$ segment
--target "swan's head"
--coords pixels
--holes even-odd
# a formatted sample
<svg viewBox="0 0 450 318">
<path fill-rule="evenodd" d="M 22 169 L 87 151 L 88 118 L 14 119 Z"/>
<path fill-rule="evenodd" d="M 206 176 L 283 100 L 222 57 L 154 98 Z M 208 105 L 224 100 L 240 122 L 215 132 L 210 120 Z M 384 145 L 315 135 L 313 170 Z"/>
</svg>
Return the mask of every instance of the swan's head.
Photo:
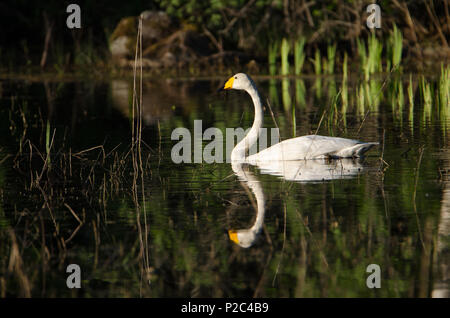
<svg viewBox="0 0 450 318">
<path fill-rule="evenodd" d="M 228 79 L 220 90 L 227 90 L 231 89 L 242 90 L 246 90 L 252 86 L 253 85 L 253 81 L 252 80 L 247 74 L 243 73 L 237 73 Z"/>
<path fill-rule="evenodd" d="M 240 246 L 244 248 L 247 248 L 253 245 L 257 237 L 257 233 L 249 229 L 245 229 L 243 230 L 230 230 L 228 231 L 229 239 Z"/>
</svg>

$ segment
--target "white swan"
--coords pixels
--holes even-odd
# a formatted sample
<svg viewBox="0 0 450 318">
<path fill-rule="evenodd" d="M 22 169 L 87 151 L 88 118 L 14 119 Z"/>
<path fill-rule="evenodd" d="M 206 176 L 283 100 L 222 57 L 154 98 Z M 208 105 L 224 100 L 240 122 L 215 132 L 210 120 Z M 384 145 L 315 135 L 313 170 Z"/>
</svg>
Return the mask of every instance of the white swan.
<svg viewBox="0 0 450 318">
<path fill-rule="evenodd" d="M 290 181 L 303 182 L 320 182 L 332 180 L 354 178 L 364 171 L 365 167 L 359 162 L 359 159 L 340 159 L 331 161 L 321 160 L 304 160 L 275 162 L 281 165 L 276 167 L 268 165 L 269 171 L 264 171 L 265 166 L 258 166 L 262 173 L 269 173 Z M 252 191 L 256 200 L 256 217 L 251 227 L 237 230 L 233 229 L 228 230 L 229 239 L 243 248 L 247 248 L 253 245 L 261 234 L 263 229 L 265 212 L 266 212 L 265 205 L 266 201 L 262 184 L 259 180 L 248 167 L 250 165 L 236 161 L 231 163 L 233 171 L 240 181 Z M 283 164 L 288 164 L 285 168 Z"/>
<path fill-rule="evenodd" d="M 350 139 L 316 135 L 311 135 L 288 139 L 281 142 L 250 156 L 245 156 L 252 145 L 257 141 L 263 122 L 263 111 L 261 98 L 252 79 L 246 73 L 238 73 L 228 79 L 224 85 L 220 90 L 226 90 L 231 89 L 244 90 L 251 96 L 255 109 L 255 116 L 253 124 L 249 132 L 235 147 L 231 153 L 231 160 L 249 163 L 253 165 L 258 165 L 258 163 L 268 161 L 281 161 L 308 159 L 337 158 L 353 158 L 360 157 L 373 146 L 378 145 L 378 142 L 370 142 L 368 143 Z"/>
</svg>

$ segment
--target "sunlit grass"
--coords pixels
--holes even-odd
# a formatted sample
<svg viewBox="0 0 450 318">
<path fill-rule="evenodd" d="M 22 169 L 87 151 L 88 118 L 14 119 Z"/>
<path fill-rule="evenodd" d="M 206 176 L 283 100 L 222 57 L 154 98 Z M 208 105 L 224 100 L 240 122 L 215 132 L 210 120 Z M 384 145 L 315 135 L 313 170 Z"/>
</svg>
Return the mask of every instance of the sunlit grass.
<svg viewBox="0 0 450 318">
<path fill-rule="evenodd" d="M 268 47 L 268 55 L 269 73 L 270 75 L 275 76 L 277 73 L 277 59 L 279 52 L 279 42 L 276 41 L 271 43 Z"/>
<path fill-rule="evenodd" d="M 299 75 L 301 74 L 305 59 L 305 54 L 304 49 L 305 43 L 306 41 L 304 37 L 300 37 L 295 43 L 294 48 L 294 59 L 295 75 Z"/>
<path fill-rule="evenodd" d="M 289 56 L 290 46 L 289 41 L 285 38 L 283 38 L 281 44 L 281 52 L 280 50 L 281 56 L 281 75 L 289 75 L 290 73 L 289 60 Z"/>
<path fill-rule="evenodd" d="M 387 41 L 387 48 L 388 54 L 386 66 L 386 71 L 390 71 L 391 67 L 396 67 L 396 68 L 400 65 L 402 56 L 403 41 L 403 37 L 399 28 L 394 24 L 392 31 Z"/>
</svg>

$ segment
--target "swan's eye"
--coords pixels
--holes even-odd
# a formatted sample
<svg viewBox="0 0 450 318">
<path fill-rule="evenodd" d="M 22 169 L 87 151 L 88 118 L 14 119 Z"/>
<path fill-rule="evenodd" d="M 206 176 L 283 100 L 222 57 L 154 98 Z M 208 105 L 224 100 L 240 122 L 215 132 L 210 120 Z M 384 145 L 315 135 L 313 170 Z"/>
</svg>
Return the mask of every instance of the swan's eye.
<svg viewBox="0 0 450 318">
<path fill-rule="evenodd" d="M 237 79 L 237 76 L 235 76 L 235 79 Z"/>
</svg>

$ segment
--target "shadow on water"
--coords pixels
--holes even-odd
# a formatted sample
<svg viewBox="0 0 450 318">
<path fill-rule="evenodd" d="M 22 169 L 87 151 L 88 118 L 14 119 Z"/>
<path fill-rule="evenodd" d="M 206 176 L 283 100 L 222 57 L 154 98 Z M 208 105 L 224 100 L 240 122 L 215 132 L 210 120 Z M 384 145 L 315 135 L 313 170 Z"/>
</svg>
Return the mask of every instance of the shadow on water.
<svg viewBox="0 0 450 318">
<path fill-rule="evenodd" d="M 135 173 L 130 145 L 132 126 L 132 81 L 123 79 L 106 82 L 32 82 L 8 80 L 0 81 L 0 243 L 0 296 L 85 297 L 197 297 L 251 296 L 272 297 L 413 297 L 448 296 L 448 148 L 448 120 L 445 110 L 422 103 L 420 77 L 414 76 L 411 81 L 383 84 L 383 80 L 367 84 L 351 77 L 344 79 L 329 77 L 256 80 L 260 91 L 267 94 L 282 139 L 314 133 L 367 140 L 380 140 L 380 149 L 370 154 L 364 163 L 336 161 L 317 163 L 296 162 L 296 169 L 281 167 L 242 168 L 225 163 L 173 163 L 171 132 L 179 126 L 193 132 L 195 120 L 202 119 L 202 128 L 250 127 L 253 119 L 251 99 L 237 91 L 224 96 L 213 93 L 224 80 L 152 80 L 143 82 L 142 166 L 145 196 L 134 192 L 133 181 Z M 382 289 L 369 289 L 366 285 L 368 264 L 379 264 L 382 271 Z M 68 289 L 66 284 L 68 264 L 80 264 L 82 280 L 80 289 Z M 413 90 L 414 107 L 398 98 L 399 86 L 406 92 Z M 265 127 L 276 127 L 267 108 L 265 114 Z M 308 182 L 308 171 L 313 171 L 317 182 Z M 136 204 L 145 206 L 145 213 L 136 213 Z M 295 170 L 303 173 L 290 175 L 282 172 Z M 149 225 L 145 232 L 138 228 L 145 223 Z M 230 238 L 243 244 L 243 248 L 231 242 Z"/>
</svg>

